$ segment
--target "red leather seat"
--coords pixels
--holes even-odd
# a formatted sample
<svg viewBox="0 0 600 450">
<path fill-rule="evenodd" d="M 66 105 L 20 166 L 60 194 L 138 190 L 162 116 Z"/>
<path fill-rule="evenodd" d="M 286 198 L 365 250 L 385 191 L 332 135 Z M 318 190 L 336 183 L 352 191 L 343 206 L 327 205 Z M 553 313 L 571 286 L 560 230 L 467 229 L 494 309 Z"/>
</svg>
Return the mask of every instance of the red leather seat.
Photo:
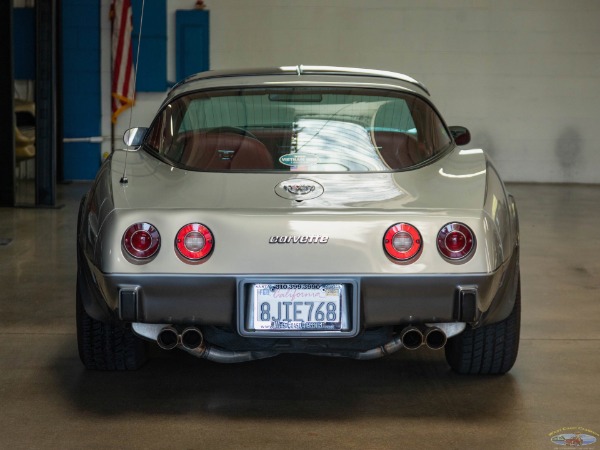
<svg viewBox="0 0 600 450">
<path fill-rule="evenodd" d="M 208 132 L 204 133 L 195 133 L 191 136 L 187 136 L 181 160 L 183 164 L 199 170 L 216 171 L 239 170 L 257 170 L 273 168 L 273 160 L 270 153 L 263 143 L 251 137 L 229 132 Z"/>
<path fill-rule="evenodd" d="M 373 138 L 376 146 L 387 165 L 392 169 L 401 169 L 413 166 L 423 161 L 427 158 L 427 152 L 424 144 L 418 142 L 415 137 L 405 133 L 397 132 L 379 131 L 373 133 Z"/>
</svg>

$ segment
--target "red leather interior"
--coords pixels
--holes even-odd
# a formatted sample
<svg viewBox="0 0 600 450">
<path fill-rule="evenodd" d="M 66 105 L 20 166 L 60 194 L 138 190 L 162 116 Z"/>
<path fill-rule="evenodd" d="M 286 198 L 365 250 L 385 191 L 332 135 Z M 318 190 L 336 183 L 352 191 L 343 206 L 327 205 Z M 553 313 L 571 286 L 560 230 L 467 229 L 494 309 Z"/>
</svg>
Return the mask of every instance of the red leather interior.
<svg viewBox="0 0 600 450">
<path fill-rule="evenodd" d="M 373 138 L 376 146 L 379 150 L 382 157 L 388 166 L 392 169 L 401 169 L 413 166 L 423 161 L 427 158 L 427 152 L 424 144 L 418 142 L 415 137 L 405 133 L 395 132 L 379 131 L 373 133 Z"/>
<path fill-rule="evenodd" d="M 273 168 L 273 160 L 270 153 L 263 143 L 251 137 L 229 132 L 207 132 L 205 133 L 196 133 L 186 136 L 181 162 L 186 165 L 201 170 L 217 171 L 236 170 L 257 170 Z"/>
</svg>

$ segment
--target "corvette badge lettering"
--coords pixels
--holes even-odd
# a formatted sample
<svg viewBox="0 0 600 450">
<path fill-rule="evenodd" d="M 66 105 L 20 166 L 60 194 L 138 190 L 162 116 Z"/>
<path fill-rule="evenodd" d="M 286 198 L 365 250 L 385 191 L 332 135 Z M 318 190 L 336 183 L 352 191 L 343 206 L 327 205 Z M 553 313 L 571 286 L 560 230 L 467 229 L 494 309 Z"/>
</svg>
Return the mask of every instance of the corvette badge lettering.
<svg viewBox="0 0 600 450">
<path fill-rule="evenodd" d="M 268 239 L 270 244 L 326 244 L 330 238 L 328 236 L 314 235 L 308 236 L 272 236 Z"/>
</svg>

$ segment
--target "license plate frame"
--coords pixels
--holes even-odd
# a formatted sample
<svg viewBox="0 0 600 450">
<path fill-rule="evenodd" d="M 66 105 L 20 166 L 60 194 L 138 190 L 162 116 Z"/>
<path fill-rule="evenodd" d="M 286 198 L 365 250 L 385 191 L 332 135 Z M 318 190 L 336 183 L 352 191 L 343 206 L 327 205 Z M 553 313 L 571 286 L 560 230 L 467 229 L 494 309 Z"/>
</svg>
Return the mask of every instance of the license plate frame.
<svg viewBox="0 0 600 450">
<path fill-rule="evenodd" d="M 238 284 L 238 331 L 242 336 L 251 337 L 352 337 L 358 334 L 359 311 L 358 298 L 358 284 L 354 279 L 244 279 Z M 335 315 L 335 320 L 329 320 Z"/>
</svg>

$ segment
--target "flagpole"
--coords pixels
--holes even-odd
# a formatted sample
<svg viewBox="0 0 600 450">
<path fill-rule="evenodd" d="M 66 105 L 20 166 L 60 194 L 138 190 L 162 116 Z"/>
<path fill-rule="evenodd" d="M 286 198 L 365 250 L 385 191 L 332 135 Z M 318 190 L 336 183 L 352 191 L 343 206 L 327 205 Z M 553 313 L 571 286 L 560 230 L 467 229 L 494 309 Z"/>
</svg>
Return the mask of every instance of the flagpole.
<svg viewBox="0 0 600 450">
<path fill-rule="evenodd" d="M 110 147 L 111 155 L 115 150 L 114 138 L 115 132 L 115 125 L 112 120 L 112 80 L 114 68 L 113 57 L 113 45 L 114 17 L 114 11 L 113 2 L 111 2 L 109 16 L 111 22 L 110 31 L 110 93 L 110 105 L 109 109 L 110 113 L 110 122 L 111 126 L 110 139 Z"/>
<path fill-rule="evenodd" d="M 135 95 L 135 80 L 134 65 L 132 57 L 132 13 L 131 0 L 112 0 L 111 7 L 112 20 L 111 25 L 111 86 L 111 151 L 115 151 L 116 118 L 125 110 L 133 106 Z M 130 125 L 131 123 L 131 110 L 130 112 Z M 144 3 L 142 0 L 142 11 Z"/>
</svg>

